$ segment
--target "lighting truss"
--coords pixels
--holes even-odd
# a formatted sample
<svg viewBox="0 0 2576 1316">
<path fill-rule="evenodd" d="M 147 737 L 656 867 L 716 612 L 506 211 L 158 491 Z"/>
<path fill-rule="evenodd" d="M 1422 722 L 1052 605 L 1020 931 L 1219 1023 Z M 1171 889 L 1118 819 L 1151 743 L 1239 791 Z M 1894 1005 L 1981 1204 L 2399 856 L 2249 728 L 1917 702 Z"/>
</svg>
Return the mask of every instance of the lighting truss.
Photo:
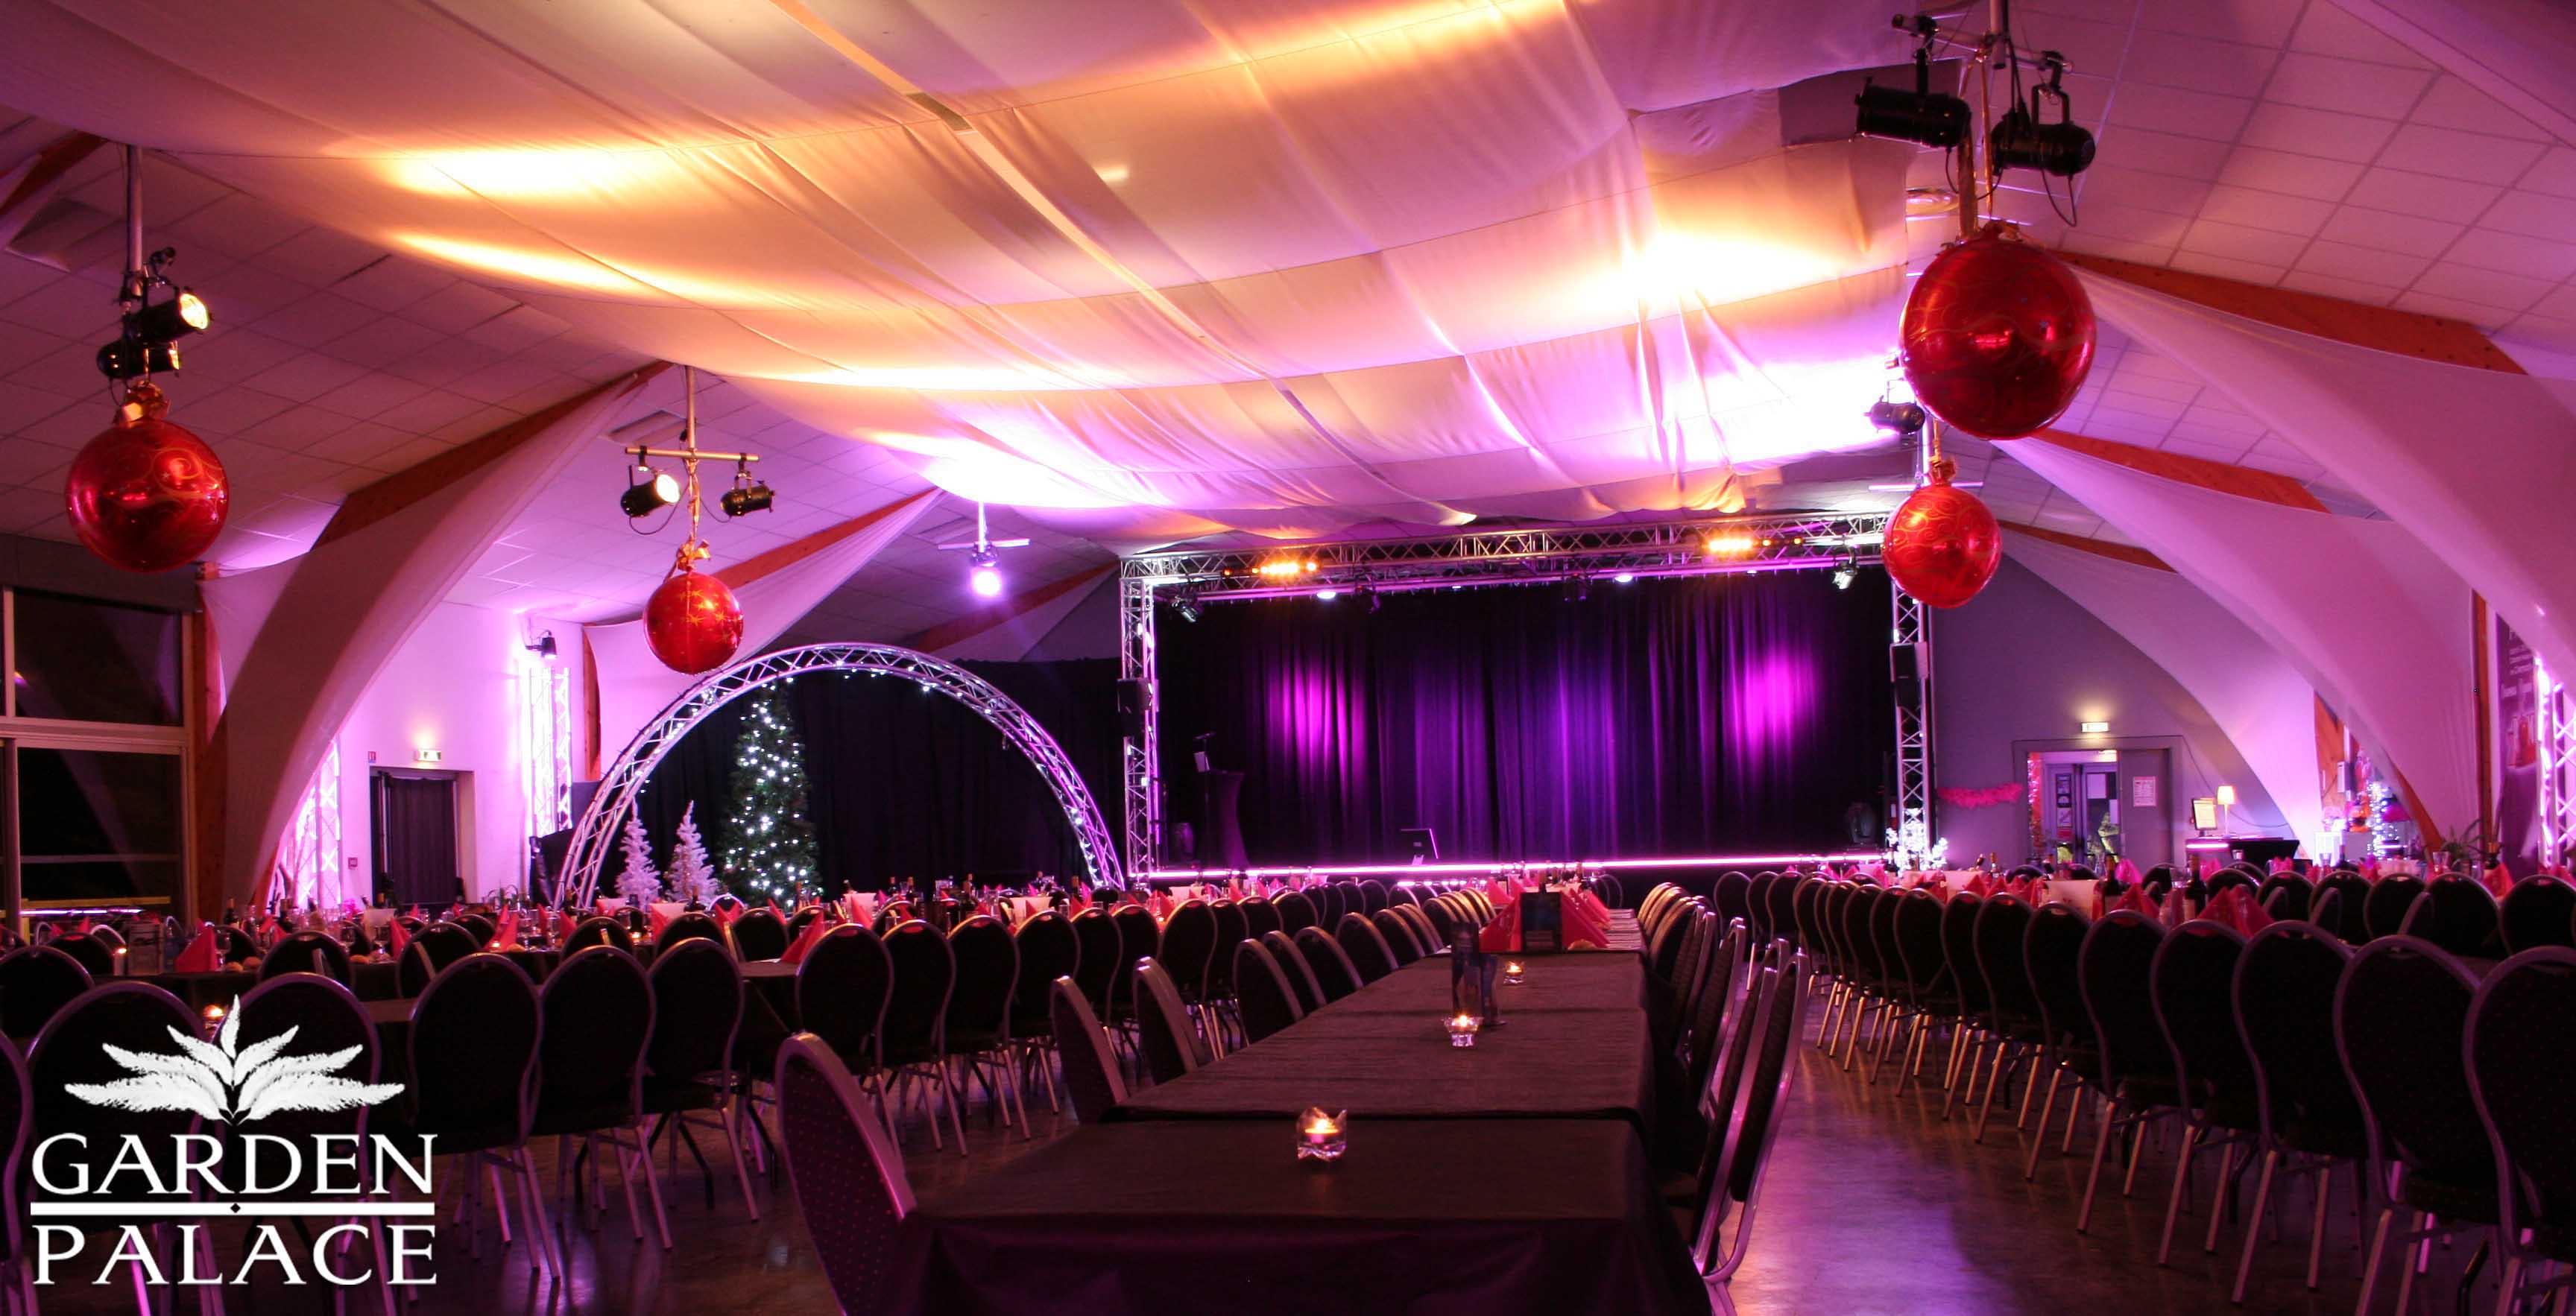
<svg viewBox="0 0 2576 1316">
<path fill-rule="evenodd" d="M 1890 588 L 1893 645 L 1914 645 L 1917 677 L 1911 699 L 1901 687 L 1894 695 L 1895 732 L 1896 815 L 1890 822 L 1890 832 L 1899 838 L 1899 847 L 1927 853 L 1939 840 L 1932 813 L 1933 787 L 1932 652 L 1929 609 L 1900 588 Z"/>
<path fill-rule="evenodd" d="M 955 665 L 923 653 L 882 644 L 840 643 L 799 647 L 760 655 L 715 673 L 689 689 L 652 720 L 615 760 L 578 824 L 551 899 L 558 903 L 590 904 L 621 821 L 657 765 L 686 734 L 726 704 L 769 685 L 814 672 L 912 680 L 926 694 L 940 694 L 959 701 L 1003 734 L 1010 746 L 1028 758 L 1048 783 L 1072 828 L 1093 886 L 1124 886 L 1115 840 L 1081 778 L 1052 736 L 1022 708 L 990 684 Z"/>
<path fill-rule="evenodd" d="M 1136 871 L 1153 870 L 1160 861 L 1163 824 L 1159 773 L 1156 602 L 1185 602 L 1192 608 L 1214 602 L 1308 595 L 1327 589 L 1350 593 L 1543 584 L 1573 580 L 1835 569 L 1877 562 L 1887 520 L 1884 513 L 1801 513 L 1717 517 L 1686 521 L 1490 530 L 1429 537 L 1147 553 L 1123 559 L 1120 579 L 1121 678 L 1142 695 L 1139 723 L 1122 743 L 1125 862 Z M 1920 774 L 1928 810 L 1928 767 Z M 1920 756 L 1928 764 L 1928 730 Z"/>
<path fill-rule="evenodd" d="M 2542 826 L 2542 864 L 2558 863 L 2561 849 L 2576 837 L 2576 693 L 2559 683 L 2536 656 L 2534 662 L 2535 692 L 2539 723 L 2539 810 Z"/>
</svg>

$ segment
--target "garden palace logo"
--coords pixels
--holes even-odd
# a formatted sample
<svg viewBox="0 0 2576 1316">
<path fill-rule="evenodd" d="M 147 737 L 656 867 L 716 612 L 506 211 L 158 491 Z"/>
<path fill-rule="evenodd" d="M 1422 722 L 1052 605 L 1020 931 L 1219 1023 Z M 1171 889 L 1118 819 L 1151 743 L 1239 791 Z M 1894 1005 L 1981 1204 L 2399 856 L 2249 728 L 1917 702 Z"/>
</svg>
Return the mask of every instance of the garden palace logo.
<svg viewBox="0 0 2576 1316">
<path fill-rule="evenodd" d="M 297 1028 L 243 1048 L 237 999 L 212 1043 L 171 1027 L 178 1051 L 162 1053 L 103 1047 L 128 1076 L 102 1084 L 66 1084 L 68 1094 L 93 1105 L 126 1111 L 185 1113 L 221 1130 L 172 1135 L 173 1146 L 153 1149 L 140 1134 L 123 1134 L 112 1148 L 93 1147 L 87 1134 L 68 1132 L 48 1136 L 36 1146 L 31 1168 L 42 1198 L 29 1207 L 38 1234 L 34 1284 L 52 1285 L 57 1263 L 75 1263 L 97 1230 L 48 1220 L 74 1217 L 115 1222 L 115 1240 L 92 1284 L 123 1283 L 127 1266 L 139 1266 L 147 1283 L 197 1286 L 248 1283 L 264 1265 L 277 1267 L 288 1286 L 372 1284 L 378 1277 L 362 1258 L 383 1256 L 388 1285 L 423 1285 L 436 1278 L 417 1269 L 429 1256 L 435 1232 L 431 1138 L 421 1137 L 414 1158 L 384 1134 L 320 1133 L 298 1138 L 241 1129 L 274 1115 L 350 1111 L 399 1096 L 402 1084 L 369 1084 L 339 1074 L 363 1048 L 290 1055 Z M 240 1266 L 228 1276 L 197 1271 L 207 1218 L 259 1218 Z M 306 1266 L 270 1218 L 323 1217 L 342 1221 L 311 1236 Z M 164 1274 L 151 1234 L 154 1222 L 177 1222 L 177 1274 Z M 394 1186 L 397 1177 L 412 1184 L 424 1200 L 395 1201 L 369 1195 Z M 311 1194 L 299 1201 L 282 1198 L 291 1190 Z M 381 1252 L 368 1234 L 383 1230 Z"/>
</svg>

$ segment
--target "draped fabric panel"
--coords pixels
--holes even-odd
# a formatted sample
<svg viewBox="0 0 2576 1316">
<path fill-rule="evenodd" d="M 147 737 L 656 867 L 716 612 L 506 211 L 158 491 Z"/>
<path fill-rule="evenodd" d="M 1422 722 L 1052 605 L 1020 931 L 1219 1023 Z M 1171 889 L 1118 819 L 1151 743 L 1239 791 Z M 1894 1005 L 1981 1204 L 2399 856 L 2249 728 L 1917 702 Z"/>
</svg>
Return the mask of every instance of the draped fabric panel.
<svg viewBox="0 0 2576 1316">
<path fill-rule="evenodd" d="M 1356 597 L 1216 604 L 1194 625 L 1167 613 L 1158 633 L 1165 781 L 1174 821 L 1194 815 L 1194 738 L 1208 732 L 1215 765 L 1246 772 L 1240 803 L 1244 838 L 1254 863 L 1354 862 L 1396 859 L 1398 828 L 1434 827 L 1445 858 L 1482 859 L 1633 857 L 1839 847 L 1850 803 L 1877 804 L 1892 735 L 1885 582 L 1876 572 L 1841 592 L 1821 572 L 1593 584 L 1588 600 L 1566 601 L 1555 586 L 1389 594 L 1374 614 Z"/>
<path fill-rule="evenodd" d="M 592 391 L 540 426 L 531 417 L 529 433 L 488 462 L 347 534 L 328 529 L 313 550 L 293 561 L 242 576 L 209 580 L 202 586 L 216 620 L 258 621 L 256 637 L 217 635 L 217 646 L 232 673 L 216 734 L 227 758 L 222 873 L 227 898 L 245 898 L 267 881 L 270 858 L 329 742 L 383 667 L 498 536 L 578 453 L 623 419 L 642 377 L 631 376 Z M 485 788 L 515 791 L 515 784 L 501 780 Z"/>
<path fill-rule="evenodd" d="M 2478 818 L 2470 589 L 2437 556 L 2400 525 L 2288 508 L 2169 481 L 2038 440 L 2012 441 L 2009 452 L 2171 565 L 2279 654 L 2360 733 L 2376 755 L 2402 772 L 2445 836 Z"/>
<path fill-rule="evenodd" d="M 2299 672 L 2260 636 L 2185 577 L 2016 533 L 2006 536 L 2006 553 L 2083 607 L 2160 666 L 2199 702 L 2240 753 L 2281 815 L 2277 818 L 2249 817 L 2257 827 L 2285 826 L 2293 835 L 2310 836 L 2321 826 L 2321 782 L 2316 760 L 2313 709 L 2315 692 Z"/>
<path fill-rule="evenodd" d="M 2576 383 L 2450 365 L 2332 342 L 2214 311 L 2086 272 L 2082 277 L 2103 319 L 2193 370 L 2407 530 L 2421 546 L 2478 591 L 2558 671 L 2576 671 L 2576 553 L 2560 548 L 2576 484 Z"/>
<path fill-rule="evenodd" d="M 925 492 L 860 517 L 865 526 L 793 562 L 733 587 L 746 624 L 737 660 L 762 653 L 887 546 L 899 538 L 937 498 L 935 492 Z M 672 670 L 653 655 L 642 619 L 584 627 L 597 677 L 599 746 L 604 760 L 620 751 L 664 709 L 702 677 Z"/>
<path fill-rule="evenodd" d="M 788 705 L 803 744 L 820 877 L 825 889 L 879 889 L 889 877 L 945 878 L 1013 871 L 1082 872 L 1080 855 L 1062 811 L 1040 774 L 991 726 L 953 700 L 923 694 L 913 681 L 810 673 L 786 683 Z M 1019 702 L 1058 742 L 1106 813 L 1113 812 L 1120 788 L 1114 659 L 960 664 Z M 726 825 L 734 749 L 752 702 L 738 699 L 695 728 L 656 769 L 637 802 L 660 861 L 666 858 L 684 808 L 691 804 L 711 852 L 719 856 Z M 613 882 L 620 860 L 613 854 L 603 884 Z"/>
</svg>

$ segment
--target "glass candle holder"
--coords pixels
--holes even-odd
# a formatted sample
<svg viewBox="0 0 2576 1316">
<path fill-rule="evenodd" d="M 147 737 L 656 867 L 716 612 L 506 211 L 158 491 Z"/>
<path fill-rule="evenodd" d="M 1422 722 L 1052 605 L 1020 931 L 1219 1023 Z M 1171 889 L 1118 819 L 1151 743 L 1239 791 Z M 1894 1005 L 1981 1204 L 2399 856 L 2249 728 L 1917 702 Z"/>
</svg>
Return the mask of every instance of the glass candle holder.
<svg viewBox="0 0 2576 1316">
<path fill-rule="evenodd" d="M 1347 1147 L 1346 1137 L 1347 1109 L 1337 1114 L 1328 1114 L 1319 1107 L 1309 1107 L 1298 1118 L 1299 1136 L 1295 1153 L 1298 1160 L 1335 1161 L 1343 1155 Z"/>
<path fill-rule="evenodd" d="M 1449 1019 L 1445 1026 L 1452 1047 L 1474 1047 L 1481 1024 L 1476 1016 L 1462 1013 Z"/>
<path fill-rule="evenodd" d="M 1503 981 L 1508 985 L 1521 985 L 1525 980 L 1525 963 L 1518 959 L 1506 959 L 1502 966 Z"/>
</svg>

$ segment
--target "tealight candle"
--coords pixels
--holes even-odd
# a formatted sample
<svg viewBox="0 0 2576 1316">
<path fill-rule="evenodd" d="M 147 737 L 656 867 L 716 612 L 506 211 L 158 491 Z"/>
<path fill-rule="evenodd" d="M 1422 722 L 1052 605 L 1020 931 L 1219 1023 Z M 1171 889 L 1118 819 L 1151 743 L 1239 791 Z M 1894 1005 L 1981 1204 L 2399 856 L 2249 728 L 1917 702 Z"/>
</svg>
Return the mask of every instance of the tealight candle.
<svg viewBox="0 0 2576 1316">
<path fill-rule="evenodd" d="M 1525 978 L 1525 966 L 1523 961 L 1516 959 L 1506 959 L 1502 967 L 1503 981 L 1510 985 L 1521 985 Z"/>
<path fill-rule="evenodd" d="M 1309 1107 L 1298 1117 L 1299 1139 L 1296 1148 L 1296 1158 L 1301 1161 L 1311 1159 L 1329 1162 L 1337 1159 L 1347 1150 L 1346 1131 L 1347 1110 L 1334 1114 L 1327 1114 L 1318 1107 Z"/>
<path fill-rule="evenodd" d="M 1481 1024 L 1476 1016 L 1463 1013 L 1448 1020 L 1446 1027 L 1452 1047 L 1473 1047 Z"/>
</svg>

